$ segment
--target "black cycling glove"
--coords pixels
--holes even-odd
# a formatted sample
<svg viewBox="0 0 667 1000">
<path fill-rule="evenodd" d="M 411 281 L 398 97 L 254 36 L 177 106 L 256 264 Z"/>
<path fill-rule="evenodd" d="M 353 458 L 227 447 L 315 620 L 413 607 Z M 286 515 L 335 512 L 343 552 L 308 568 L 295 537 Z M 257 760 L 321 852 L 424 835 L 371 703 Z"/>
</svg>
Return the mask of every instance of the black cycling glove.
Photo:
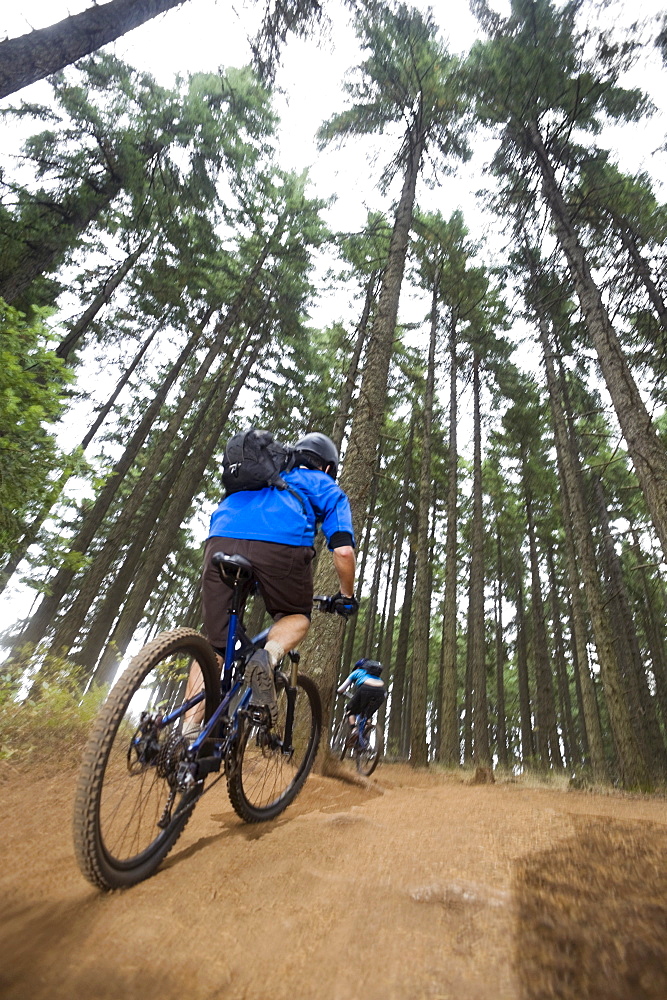
<svg viewBox="0 0 667 1000">
<path fill-rule="evenodd" d="M 331 598 L 332 607 L 335 612 L 347 620 L 355 615 L 359 608 L 359 604 L 354 596 L 349 597 L 344 596 L 339 592 Z"/>
</svg>

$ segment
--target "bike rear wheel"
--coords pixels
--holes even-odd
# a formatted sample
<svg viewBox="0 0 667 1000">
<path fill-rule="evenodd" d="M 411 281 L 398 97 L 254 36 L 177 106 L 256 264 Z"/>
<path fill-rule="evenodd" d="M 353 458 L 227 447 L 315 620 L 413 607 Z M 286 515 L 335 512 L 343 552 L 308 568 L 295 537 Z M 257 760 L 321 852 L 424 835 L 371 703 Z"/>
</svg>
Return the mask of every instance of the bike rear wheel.
<svg viewBox="0 0 667 1000">
<path fill-rule="evenodd" d="M 379 726 L 371 723 L 364 728 L 364 738 L 367 743 L 366 747 L 362 749 L 357 745 L 354 750 L 354 754 L 357 771 L 363 776 L 368 777 L 373 773 L 379 762 L 382 751 L 382 732 Z"/>
<path fill-rule="evenodd" d="M 193 661 L 200 667 L 205 695 L 203 717 L 207 720 L 220 702 L 220 683 L 215 656 L 208 642 L 195 630 L 184 628 L 160 634 L 135 656 L 111 691 L 96 720 L 84 756 L 77 789 L 74 814 L 74 841 L 77 860 L 84 876 L 98 888 L 112 889 L 130 886 L 150 876 L 178 840 L 203 789 L 203 781 L 182 792 L 175 778 L 188 746 L 188 741 L 181 736 L 182 718 L 165 725 L 161 721 L 184 701 L 185 684 Z"/>
<path fill-rule="evenodd" d="M 250 823 L 271 820 L 281 813 L 294 799 L 301 789 L 313 765 L 319 744 L 322 712 L 319 692 L 311 678 L 299 675 L 296 689 L 289 689 L 287 678 L 279 673 L 275 681 L 278 705 L 278 721 L 272 728 L 245 718 L 237 747 L 235 759 L 228 777 L 228 793 L 234 809 L 241 818 Z M 294 697 L 294 709 L 291 748 L 284 748 L 283 741 L 287 717 L 288 701 Z"/>
</svg>

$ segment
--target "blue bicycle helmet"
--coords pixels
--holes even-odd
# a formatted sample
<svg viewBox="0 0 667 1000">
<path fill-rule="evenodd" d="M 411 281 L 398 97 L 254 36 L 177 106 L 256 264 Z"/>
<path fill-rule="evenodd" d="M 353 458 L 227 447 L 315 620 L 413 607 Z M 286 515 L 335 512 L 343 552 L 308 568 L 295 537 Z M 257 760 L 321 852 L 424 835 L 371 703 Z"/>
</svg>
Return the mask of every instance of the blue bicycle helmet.
<svg viewBox="0 0 667 1000">
<path fill-rule="evenodd" d="M 379 661 L 368 658 L 360 658 L 355 664 L 355 669 L 364 669 L 369 673 L 377 677 L 381 676 L 383 670 L 383 666 Z"/>
</svg>

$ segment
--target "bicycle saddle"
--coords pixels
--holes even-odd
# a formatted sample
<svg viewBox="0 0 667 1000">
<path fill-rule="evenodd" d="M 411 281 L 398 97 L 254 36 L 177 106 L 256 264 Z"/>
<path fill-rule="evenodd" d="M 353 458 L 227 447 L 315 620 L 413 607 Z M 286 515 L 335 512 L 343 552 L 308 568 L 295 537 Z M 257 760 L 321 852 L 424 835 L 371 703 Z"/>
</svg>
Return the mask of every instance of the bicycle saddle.
<svg viewBox="0 0 667 1000">
<path fill-rule="evenodd" d="M 230 585 L 250 579 L 253 574 L 253 568 L 251 562 L 246 558 L 239 554 L 228 554 L 224 552 L 217 552 L 212 557 L 212 563 L 217 567 L 223 581 Z"/>
</svg>

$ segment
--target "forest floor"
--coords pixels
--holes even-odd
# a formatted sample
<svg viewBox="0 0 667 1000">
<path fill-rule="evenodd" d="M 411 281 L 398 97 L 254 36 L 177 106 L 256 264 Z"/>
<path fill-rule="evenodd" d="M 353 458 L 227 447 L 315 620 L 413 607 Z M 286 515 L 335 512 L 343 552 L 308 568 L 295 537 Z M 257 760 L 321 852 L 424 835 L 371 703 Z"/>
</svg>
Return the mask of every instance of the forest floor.
<svg viewBox="0 0 667 1000">
<path fill-rule="evenodd" d="M 0 764 L 0 996 L 5 1000 L 347 1000 L 609 1000 L 664 1000 L 667 996 L 667 801 L 663 798 L 572 791 L 514 783 L 472 784 L 469 776 L 383 764 L 365 786 L 312 775 L 297 801 L 276 822 L 246 826 L 232 812 L 222 783 L 200 802 L 180 841 L 155 876 L 129 890 L 102 894 L 83 881 L 73 857 L 70 828 L 76 772 L 70 767 L 49 769 Z"/>
</svg>

